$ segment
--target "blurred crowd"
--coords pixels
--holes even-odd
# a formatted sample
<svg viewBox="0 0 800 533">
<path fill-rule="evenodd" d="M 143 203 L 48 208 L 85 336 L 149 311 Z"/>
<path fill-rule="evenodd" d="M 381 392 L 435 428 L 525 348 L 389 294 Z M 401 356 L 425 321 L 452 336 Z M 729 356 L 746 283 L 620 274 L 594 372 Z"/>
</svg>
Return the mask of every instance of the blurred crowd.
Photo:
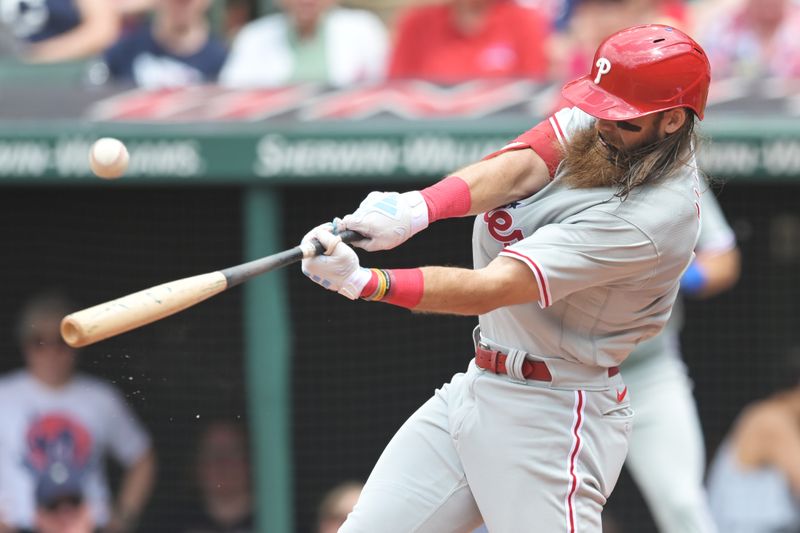
<svg viewBox="0 0 800 533">
<path fill-rule="evenodd" d="M 268 2 L 253 0 L 125 0 L 13 0 L 4 2 L 0 17 L 2 32 L 1 47 L 7 60 L 30 64 L 101 60 L 102 69 L 94 69 L 94 83 L 132 83 L 145 88 L 177 87 L 201 83 L 219 83 L 232 88 L 272 87 L 301 82 L 316 82 L 336 87 L 409 78 L 448 84 L 483 78 L 519 78 L 560 82 L 586 73 L 593 51 L 604 37 L 623 27 L 652 22 L 667 23 L 690 33 L 705 49 L 710 57 L 714 78 L 800 78 L 800 42 L 792 33 L 800 24 L 800 3 L 796 0 L 443 0 L 416 0 L 405 5 L 378 0 L 344 6 L 333 0 L 277 0 L 266 15 Z"/>
</svg>

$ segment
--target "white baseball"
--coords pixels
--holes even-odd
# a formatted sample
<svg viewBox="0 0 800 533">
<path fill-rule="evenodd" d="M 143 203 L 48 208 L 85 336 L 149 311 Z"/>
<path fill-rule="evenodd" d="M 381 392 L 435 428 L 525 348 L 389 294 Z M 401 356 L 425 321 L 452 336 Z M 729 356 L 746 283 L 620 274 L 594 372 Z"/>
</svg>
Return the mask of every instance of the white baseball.
<svg viewBox="0 0 800 533">
<path fill-rule="evenodd" d="M 117 139 L 108 137 L 99 139 L 92 145 L 89 156 L 89 165 L 94 174 L 104 179 L 114 179 L 123 175 L 128 167 L 129 158 L 129 154 L 127 149 L 123 143 Z"/>
</svg>

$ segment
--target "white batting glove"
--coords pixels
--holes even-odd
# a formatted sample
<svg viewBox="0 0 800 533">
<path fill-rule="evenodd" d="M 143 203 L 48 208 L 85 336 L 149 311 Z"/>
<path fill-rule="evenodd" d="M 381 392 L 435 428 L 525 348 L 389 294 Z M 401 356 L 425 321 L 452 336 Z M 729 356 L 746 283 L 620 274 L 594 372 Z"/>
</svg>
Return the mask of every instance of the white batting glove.
<svg viewBox="0 0 800 533">
<path fill-rule="evenodd" d="M 360 266 L 358 257 L 354 250 L 341 241 L 340 237 L 332 234 L 333 226 L 329 223 L 314 229 L 303 238 L 300 246 L 309 246 L 311 239 L 316 238 L 325 249 L 325 255 L 316 256 L 302 260 L 301 267 L 304 274 L 318 284 L 329 290 L 335 291 L 352 300 L 358 299 L 363 289 L 371 278 L 371 272 L 367 269 Z"/>
<path fill-rule="evenodd" d="M 396 192 L 371 192 L 361 203 L 358 209 L 354 213 L 346 215 L 342 220 L 341 228 L 359 232 L 367 238 L 352 244 L 368 251 L 386 250 L 396 247 L 427 227 L 429 223 L 427 205 L 423 196 L 419 191 L 412 191 L 400 194 Z"/>
</svg>

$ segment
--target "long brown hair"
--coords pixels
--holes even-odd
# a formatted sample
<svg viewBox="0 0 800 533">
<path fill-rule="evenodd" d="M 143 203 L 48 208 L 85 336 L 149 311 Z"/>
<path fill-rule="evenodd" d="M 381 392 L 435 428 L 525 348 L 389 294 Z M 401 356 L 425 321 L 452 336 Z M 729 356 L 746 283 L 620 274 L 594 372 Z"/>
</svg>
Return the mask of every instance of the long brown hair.
<svg viewBox="0 0 800 533">
<path fill-rule="evenodd" d="M 578 133 L 563 147 L 563 166 L 565 183 L 575 188 L 604 187 L 617 187 L 616 196 L 625 200 L 635 187 L 669 176 L 683 166 L 691 164 L 692 148 L 697 144 L 697 138 L 694 128 L 695 116 L 688 110 L 683 126 L 673 133 L 630 151 L 616 149 L 600 142 L 596 128 L 590 128 Z M 659 115 L 656 126 L 664 115 Z"/>
</svg>

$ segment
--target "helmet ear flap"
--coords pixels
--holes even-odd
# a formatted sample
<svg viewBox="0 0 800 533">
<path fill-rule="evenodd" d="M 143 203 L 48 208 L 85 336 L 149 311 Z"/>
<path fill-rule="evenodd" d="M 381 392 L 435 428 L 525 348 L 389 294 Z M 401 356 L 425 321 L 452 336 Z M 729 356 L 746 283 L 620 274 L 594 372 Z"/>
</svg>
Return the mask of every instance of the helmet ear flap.
<svg viewBox="0 0 800 533">
<path fill-rule="evenodd" d="M 702 120 L 710 82 L 710 64 L 702 47 L 686 34 L 669 26 L 653 24 L 624 29 L 606 38 L 600 45 L 595 54 L 590 74 L 564 85 L 562 92 L 565 98 L 579 108 L 596 117 L 611 120 L 626 120 L 655 112 L 681 107 L 688 108 Z"/>
</svg>

